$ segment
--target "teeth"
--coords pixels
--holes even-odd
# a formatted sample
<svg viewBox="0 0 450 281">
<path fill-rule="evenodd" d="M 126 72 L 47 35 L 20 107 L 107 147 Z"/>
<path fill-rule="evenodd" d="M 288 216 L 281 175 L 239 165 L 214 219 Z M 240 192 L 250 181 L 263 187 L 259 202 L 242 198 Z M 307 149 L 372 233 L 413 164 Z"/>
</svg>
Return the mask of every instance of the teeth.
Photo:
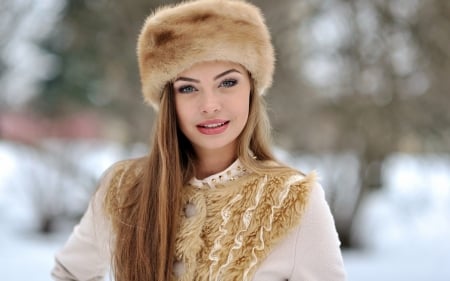
<svg viewBox="0 0 450 281">
<path fill-rule="evenodd" d="M 224 125 L 226 123 L 220 123 L 216 124 L 213 124 L 203 125 L 203 127 L 208 128 L 216 128 Z"/>
</svg>

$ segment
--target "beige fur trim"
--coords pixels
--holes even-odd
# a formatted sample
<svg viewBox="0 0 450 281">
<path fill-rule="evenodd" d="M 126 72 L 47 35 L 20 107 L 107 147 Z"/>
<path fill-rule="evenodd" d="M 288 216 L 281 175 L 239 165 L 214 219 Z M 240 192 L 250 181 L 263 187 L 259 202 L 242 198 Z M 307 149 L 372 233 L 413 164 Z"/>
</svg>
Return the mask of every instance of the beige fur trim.
<svg viewBox="0 0 450 281">
<path fill-rule="evenodd" d="M 304 176 L 295 171 L 273 175 L 259 176 L 255 174 L 246 175 L 233 181 L 218 185 L 214 189 L 186 186 L 183 190 L 183 205 L 192 204 L 195 208 L 195 215 L 186 217 L 185 213 L 181 211 L 180 229 L 176 239 L 176 249 L 175 256 L 177 260 L 182 262 L 184 272 L 180 272 L 181 276 L 173 279 L 181 281 L 232 280 L 252 280 L 256 270 L 263 260 L 269 255 L 273 248 L 297 226 L 301 223 L 301 219 L 307 206 L 311 190 L 315 184 L 316 178 L 315 173 Z M 106 211 L 109 216 L 119 218 L 121 196 L 124 192 L 129 194 L 129 189 L 142 171 L 142 167 L 139 161 L 132 160 L 116 164 L 110 171 L 109 177 L 110 181 L 105 200 Z M 117 226 L 128 222 L 113 220 L 113 232 Z"/>
<path fill-rule="evenodd" d="M 181 72 L 199 62 L 219 60 L 229 61 L 241 64 L 250 72 L 255 82 L 255 89 L 258 94 L 262 94 L 271 85 L 275 58 L 270 36 L 262 14 L 257 7 L 244 1 L 234 0 L 200 0 L 184 2 L 175 6 L 166 6 L 158 10 L 147 18 L 139 36 L 137 50 L 143 95 L 146 102 L 157 109 L 160 101 L 160 96 L 165 85 L 172 80 Z"/>
<path fill-rule="evenodd" d="M 143 169 L 142 164 L 145 158 L 138 158 L 136 159 L 124 160 L 116 163 L 108 169 L 108 176 L 110 180 L 104 201 L 104 210 L 107 215 L 112 221 L 113 231 L 117 231 L 118 224 L 129 224 L 126 222 L 120 220 L 120 212 L 123 202 L 127 196 L 130 196 L 131 191 L 136 183 L 136 179 L 142 175 Z"/>
<path fill-rule="evenodd" d="M 186 271 L 178 280 L 182 281 L 201 280 L 251 280 L 257 268 L 272 250 L 274 246 L 299 224 L 307 204 L 310 192 L 315 180 L 314 174 L 304 177 L 295 172 L 274 176 L 245 176 L 237 181 L 215 189 L 198 189 L 194 187 L 185 187 L 185 203 L 190 202 L 198 206 L 200 213 L 194 217 L 186 218 L 182 215 L 182 223 L 180 232 L 177 240 L 176 251 L 177 258 L 185 264 Z"/>
</svg>

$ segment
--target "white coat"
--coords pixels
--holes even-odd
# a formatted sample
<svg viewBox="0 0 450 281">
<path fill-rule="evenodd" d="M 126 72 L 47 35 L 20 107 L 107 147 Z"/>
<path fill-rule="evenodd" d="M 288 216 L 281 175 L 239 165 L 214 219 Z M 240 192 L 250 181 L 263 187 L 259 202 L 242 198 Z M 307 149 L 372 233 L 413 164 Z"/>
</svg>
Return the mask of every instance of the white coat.
<svg viewBox="0 0 450 281">
<path fill-rule="evenodd" d="M 325 198 L 323 188 L 316 183 L 309 196 L 309 201 L 300 223 L 276 245 L 266 258 L 260 263 L 255 272 L 252 280 L 261 281 L 342 281 L 346 279 L 342 256 L 340 250 L 340 244 L 331 213 Z M 111 243 L 112 239 L 111 226 L 103 211 L 103 199 L 108 186 L 108 174 L 101 182 L 99 190 L 91 201 L 82 219 L 75 227 L 66 244 L 56 255 L 56 262 L 52 272 L 53 279 L 58 281 L 71 280 L 89 281 L 94 280 L 103 280 L 105 275 L 109 272 L 111 256 Z M 214 185 L 212 178 L 218 179 L 217 174 L 200 181 L 195 179 L 191 181 L 193 185 L 200 184 Z M 236 166 L 240 163 L 236 162 L 220 174 L 224 176 L 237 174 Z M 175 266 L 175 270 L 183 271 L 183 267 Z"/>
</svg>

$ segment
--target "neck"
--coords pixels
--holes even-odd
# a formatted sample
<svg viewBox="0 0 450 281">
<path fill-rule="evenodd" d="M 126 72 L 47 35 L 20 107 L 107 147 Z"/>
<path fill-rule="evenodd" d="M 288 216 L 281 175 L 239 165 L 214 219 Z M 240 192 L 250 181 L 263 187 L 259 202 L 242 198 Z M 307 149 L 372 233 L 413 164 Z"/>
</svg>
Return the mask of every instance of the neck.
<svg viewBox="0 0 450 281">
<path fill-rule="evenodd" d="M 197 153 L 196 172 L 196 176 L 198 179 L 202 179 L 225 170 L 228 167 L 235 161 L 237 157 L 235 153 L 229 153 L 213 151 L 203 151 L 201 154 Z"/>
</svg>

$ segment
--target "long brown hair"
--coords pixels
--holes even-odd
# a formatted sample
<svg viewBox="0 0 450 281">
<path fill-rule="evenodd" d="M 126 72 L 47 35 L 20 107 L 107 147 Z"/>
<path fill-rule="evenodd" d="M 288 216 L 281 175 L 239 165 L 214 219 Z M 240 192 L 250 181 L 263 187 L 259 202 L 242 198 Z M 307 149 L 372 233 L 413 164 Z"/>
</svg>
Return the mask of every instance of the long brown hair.
<svg viewBox="0 0 450 281">
<path fill-rule="evenodd" d="M 119 187 L 118 192 L 109 192 L 110 196 L 106 200 L 115 233 L 115 242 L 112 259 L 115 281 L 137 281 L 150 280 L 154 281 L 171 280 L 174 260 L 175 240 L 178 229 L 181 209 L 181 189 L 186 182 L 194 176 L 194 166 L 195 154 L 190 143 L 178 128 L 175 108 L 173 88 L 172 84 L 168 83 L 161 97 L 160 110 L 157 117 L 154 131 L 151 151 L 148 157 L 134 164 L 142 168 L 142 173 L 130 184 Z M 273 167 L 265 165 L 266 161 L 259 160 L 275 160 L 270 148 L 270 128 L 264 101 L 254 90 L 252 81 L 248 121 L 238 140 L 237 154 L 243 165 L 253 172 L 264 173 L 273 171 Z M 128 173 L 135 173 L 136 167 L 131 167 Z"/>
</svg>

